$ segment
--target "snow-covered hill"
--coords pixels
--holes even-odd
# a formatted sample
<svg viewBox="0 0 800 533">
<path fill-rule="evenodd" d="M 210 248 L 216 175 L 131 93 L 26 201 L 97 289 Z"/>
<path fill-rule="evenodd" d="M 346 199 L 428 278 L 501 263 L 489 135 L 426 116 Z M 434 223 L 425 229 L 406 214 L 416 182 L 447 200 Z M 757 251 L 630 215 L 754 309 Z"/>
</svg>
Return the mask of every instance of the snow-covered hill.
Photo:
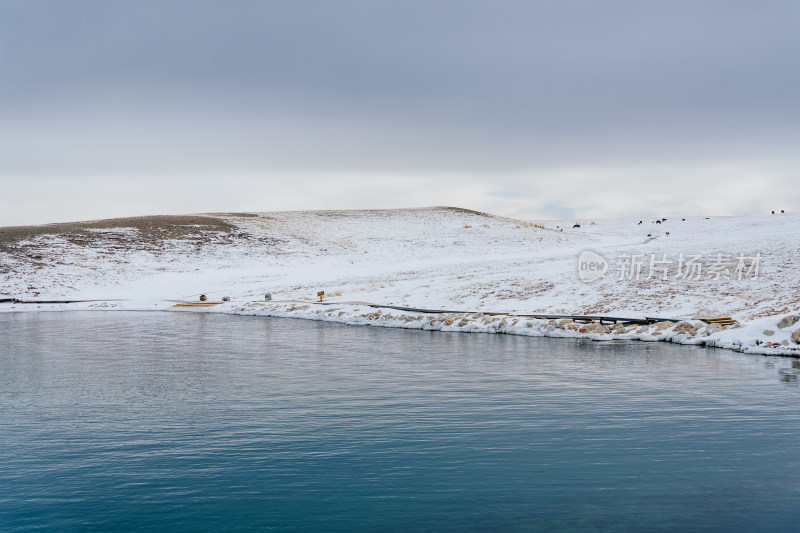
<svg viewBox="0 0 800 533">
<path fill-rule="evenodd" d="M 314 301 L 318 291 L 325 291 L 327 302 L 362 302 L 485 313 L 489 312 L 579 314 L 686 319 L 711 316 L 731 316 L 747 327 L 713 333 L 721 339 L 736 330 L 742 338 L 717 343 L 761 352 L 766 343 L 779 345 L 773 351 L 792 353 L 791 328 L 772 327 L 782 317 L 800 313 L 800 240 L 797 236 L 800 217 L 791 214 L 749 217 L 634 220 L 520 221 L 461 209 L 447 207 L 397 210 L 288 212 L 146 217 L 31 227 L 0 228 L 0 296 L 32 300 L 119 299 L 124 301 L 48 306 L 0 304 L 0 311 L 94 306 L 145 309 L 169 308 L 173 299 L 195 299 L 202 292 L 212 298 L 228 296 L 233 300 L 213 311 L 243 312 L 331 319 L 330 307 L 299 310 L 291 303 L 259 303 L 267 291 L 277 300 Z M 580 280 L 578 259 L 585 250 L 608 264 L 604 278 L 589 282 Z M 336 320 L 360 323 L 364 313 L 346 305 Z M 586 331 L 585 335 L 601 336 L 613 333 Z M 418 327 L 407 320 L 404 327 Z"/>
</svg>

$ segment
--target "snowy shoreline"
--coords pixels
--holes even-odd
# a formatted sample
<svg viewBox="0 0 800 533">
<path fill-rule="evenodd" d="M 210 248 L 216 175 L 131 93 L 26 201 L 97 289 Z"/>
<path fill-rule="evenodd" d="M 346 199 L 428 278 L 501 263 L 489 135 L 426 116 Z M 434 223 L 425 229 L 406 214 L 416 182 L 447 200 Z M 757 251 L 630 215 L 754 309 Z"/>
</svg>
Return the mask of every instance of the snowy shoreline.
<svg viewBox="0 0 800 533">
<path fill-rule="evenodd" d="M 201 292 L 213 300 L 227 295 L 233 300 L 201 312 L 299 318 L 398 328 L 613 340 L 665 341 L 717 347 L 758 354 L 800 357 L 800 324 L 786 318 L 800 315 L 800 250 L 796 241 L 797 215 L 639 220 L 520 221 L 451 207 L 397 210 L 253 213 L 147 217 L 17 228 L 0 228 L 0 297 L 27 300 L 103 300 L 71 304 L 0 304 L 0 313 L 66 310 L 171 310 L 175 300 L 196 301 Z M 587 315 L 638 317 L 674 317 L 674 321 L 630 327 L 517 317 L 526 314 Z M 337 302 L 362 302 L 427 309 L 468 309 L 470 313 L 423 313 L 381 309 Z M 588 281 L 582 277 L 580 259 L 587 254 L 605 264 L 604 276 Z M 698 320 L 707 317 L 731 317 L 739 323 L 727 328 Z M 301 303 L 264 302 L 264 293 Z M 313 304 L 318 291 L 325 291 L 326 307 Z"/>
<path fill-rule="evenodd" d="M 780 328 L 771 318 L 741 326 L 726 328 L 696 320 L 664 321 L 643 325 L 611 325 L 594 322 L 586 323 L 565 319 L 538 319 L 491 313 L 425 313 L 387 310 L 365 304 L 332 304 L 321 306 L 315 302 L 227 302 L 207 308 L 174 308 L 172 303 L 93 302 L 64 304 L 12 304 L 0 305 L 0 313 L 20 313 L 92 311 L 186 312 L 313 320 L 350 325 L 465 333 L 501 334 L 540 337 L 584 339 L 595 341 L 622 341 L 663 342 L 726 349 L 742 353 L 800 358 L 800 346 L 791 342 L 791 326 Z M 768 327 L 773 327 L 772 341 L 755 343 Z"/>
</svg>

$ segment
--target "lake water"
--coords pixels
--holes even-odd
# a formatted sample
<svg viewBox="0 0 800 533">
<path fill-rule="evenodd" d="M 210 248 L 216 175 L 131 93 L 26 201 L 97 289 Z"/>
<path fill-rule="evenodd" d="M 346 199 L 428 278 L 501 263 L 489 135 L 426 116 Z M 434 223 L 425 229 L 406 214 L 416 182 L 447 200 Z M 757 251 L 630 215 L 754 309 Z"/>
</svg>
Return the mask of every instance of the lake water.
<svg viewBox="0 0 800 533">
<path fill-rule="evenodd" d="M 796 361 L 660 343 L 598 343 L 569 340 L 352 327 L 308 321 L 186 313 L 86 312 L 0 315 L 0 527 L 1 531 L 168 530 L 176 531 L 263 530 L 286 531 L 770 531 L 797 530 L 800 519 L 800 393 Z"/>
</svg>

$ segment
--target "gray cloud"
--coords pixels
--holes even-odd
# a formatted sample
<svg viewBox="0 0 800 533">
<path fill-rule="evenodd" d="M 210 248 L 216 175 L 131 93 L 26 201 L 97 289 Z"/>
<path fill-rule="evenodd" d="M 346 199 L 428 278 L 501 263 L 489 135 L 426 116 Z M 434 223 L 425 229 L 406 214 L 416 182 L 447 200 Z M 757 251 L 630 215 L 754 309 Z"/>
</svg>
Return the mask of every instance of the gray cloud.
<svg viewBox="0 0 800 533">
<path fill-rule="evenodd" d="M 759 212 L 773 202 L 775 191 L 749 186 L 753 181 L 781 187 L 784 202 L 797 202 L 800 72 L 800 35 L 794 30 L 800 9 L 796 2 L 744 3 L 737 2 L 399 1 L 193 2 L 5 1 L 0 6 L 0 167 L 6 205 L 0 223 L 47 221 L 56 215 L 73 218 L 139 213 L 233 208 L 376 207 L 445 203 L 532 217 L 574 212 L 579 217 L 698 209 L 719 214 Z M 31 203 L 44 187 L 61 192 L 74 209 Z M 678 193 L 683 185 L 711 193 L 705 200 Z M 114 192 L 135 184 L 122 201 Z M 298 196 L 290 189 L 300 183 L 305 194 Z M 116 206 L 111 214 L 95 206 Z M 720 193 L 720 180 L 731 185 Z"/>
</svg>

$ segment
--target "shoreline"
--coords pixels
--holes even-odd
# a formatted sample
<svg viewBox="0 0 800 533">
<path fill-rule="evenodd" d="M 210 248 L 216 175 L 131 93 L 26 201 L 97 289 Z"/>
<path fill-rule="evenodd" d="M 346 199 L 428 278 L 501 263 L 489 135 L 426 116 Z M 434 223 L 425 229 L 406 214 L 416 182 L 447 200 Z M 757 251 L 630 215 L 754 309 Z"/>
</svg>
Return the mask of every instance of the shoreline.
<svg viewBox="0 0 800 533">
<path fill-rule="evenodd" d="M 297 319 L 330 322 L 353 326 L 364 326 L 459 333 L 477 333 L 556 338 L 584 339 L 596 342 L 622 341 L 645 342 L 663 342 L 729 350 L 746 354 L 800 358 L 800 346 L 754 344 L 752 331 L 766 326 L 755 324 L 748 324 L 725 328 L 695 320 L 683 320 L 678 322 L 664 321 L 646 325 L 612 326 L 595 323 L 581 323 L 566 319 L 554 320 L 527 318 L 514 315 L 482 313 L 419 313 L 403 311 L 385 312 L 380 308 L 367 304 L 354 304 L 330 302 L 320 306 L 317 302 L 236 302 L 232 301 L 206 308 L 174 308 L 172 302 L 156 302 L 120 303 L 96 302 L 79 304 L 26 304 L 0 305 L 0 314 L 95 311 L 164 312 L 182 312 Z"/>
</svg>

